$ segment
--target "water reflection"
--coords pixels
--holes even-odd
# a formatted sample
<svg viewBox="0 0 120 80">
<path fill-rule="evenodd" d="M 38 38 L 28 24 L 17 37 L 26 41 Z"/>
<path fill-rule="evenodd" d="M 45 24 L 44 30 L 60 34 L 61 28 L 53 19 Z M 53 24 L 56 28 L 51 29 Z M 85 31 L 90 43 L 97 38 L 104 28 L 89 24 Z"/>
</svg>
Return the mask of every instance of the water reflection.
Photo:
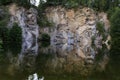
<svg viewBox="0 0 120 80">
<path fill-rule="evenodd" d="M 71 79 L 80 80 L 81 78 L 84 80 L 92 79 L 97 80 L 99 80 L 98 76 L 99 78 L 100 76 L 100 80 L 108 79 L 111 80 L 116 80 L 113 78 L 114 79 L 109 78 L 109 76 L 111 73 L 111 71 L 114 72 L 114 69 L 111 67 L 115 65 L 111 65 L 114 63 L 109 63 L 110 61 L 108 54 L 108 50 L 104 47 L 105 48 L 100 50 L 96 50 L 96 48 L 92 48 L 88 47 L 85 51 L 78 45 L 79 43 L 77 45 L 69 44 L 59 44 L 61 45 L 55 44 L 50 45 L 47 47 L 45 47 L 39 46 L 38 52 L 37 50 L 38 46 L 37 44 L 28 48 L 25 49 L 24 46 L 22 47 L 21 52 L 16 53 L 18 54 L 12 54 L 14 53 L 10 50 L 3 54 L 0 53 L 0 65 L 1 63 L 0 70 L 0 78 L 3 80 L 44 80 L 73 80 Z M 118 73 L 113 74 L 116 75 L 118 75 Z M 106 76 L 106 77 L 102 75 L 105 74 Z M 14 46 L 13 47 L 17 50 Z M 118 70 L 119 72 L 119 69 Z M 45 77 L 42 77 L 43 76 Z"/>
<path fill-rule="evenodd" d="M 88 47 L 85 49 L 79 46 L 80 43 L 74 44 L 76 45 L 72 44 L 68 44 L 66 43 L 64 44 L 53 44 L 46 48 L 44 48 L 40 47 L 39 52 L 40 53 L 42 53 L 38 55 L 42 57 L 39 58 L 43 58 L 43 56 L 46 60 L 43 59 L 45 63 L 39 65 L 43 66 L 45 70 L 43 70 L 43 73 L 49 73 L 49 74 L 51 73 L 60 74 L 64 72 L 71 73 L 75 73 L 86 76 L 91 74 L 94 69 L 101 69 L 103 71 L 106 69 L 102 67 L 105 67 L 109 60 L 109 58 L 107 54 L 106 53 L 101 56 L 100 60 L 96 60 L 95 56 L 99 53 L 99 52 L 93 48 L 89 47 Z M 101 52 L 100 54 L 102 54 Z M 39 62 L 41 63 L 43 62 Z M 104 50 L 103 51 L 104 53 Z"/>
<path fill-rule="evenodd" d="M 37 73 L 32 74 L 34 75 L 29 75 L 28 80 L 44 80 L 44 77 L 40 78 L 39 78 Z"/>
</svg>

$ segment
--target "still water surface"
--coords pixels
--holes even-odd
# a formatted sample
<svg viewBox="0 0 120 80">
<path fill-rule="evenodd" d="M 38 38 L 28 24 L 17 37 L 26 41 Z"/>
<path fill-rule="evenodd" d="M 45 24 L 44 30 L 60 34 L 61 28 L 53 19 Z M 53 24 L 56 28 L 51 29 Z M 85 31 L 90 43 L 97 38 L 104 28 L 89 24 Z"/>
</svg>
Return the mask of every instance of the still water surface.
<svg viewBox="0 0 120 80">
<path fill-rule="evenodd" d="M 116 54 L 109 54 L 109 52 L 104 50 L 99 50 L 98 54 L 93 55 L 89 55 L 89 57 L 86 56 L 82 54 L 83 55 L 79 55 L 78 52 L 80 52 L 79 48 L 75 46 L 71 45 L 51 45 L 46 46 L 41 43 L 38 44 L 42 46 L 35 45 L 35 46 L 28 49 L 25 47 L 20 48 L 20 46 L 12 45 L 8 47 L 6 45 L 4 51 L 1 51 L 0 54 L 0 80 L 120 80 L 120 55 Z M 43 43 L 46 44 L 48 43 Z"/>
</svg>

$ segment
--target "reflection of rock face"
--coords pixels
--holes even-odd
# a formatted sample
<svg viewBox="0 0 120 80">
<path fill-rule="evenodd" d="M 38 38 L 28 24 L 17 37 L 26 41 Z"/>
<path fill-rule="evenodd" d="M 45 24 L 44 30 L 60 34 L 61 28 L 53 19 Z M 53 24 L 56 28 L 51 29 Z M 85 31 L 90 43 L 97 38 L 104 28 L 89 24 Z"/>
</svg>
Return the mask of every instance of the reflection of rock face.
<svg viewBox="0 0 120 80">
<path fill-rule="evenodd" d="M 14 22 L 18 23 L 18 24 L 22 29 L 22 41 L 23 39 L 21 53 L 20 52 L 18 61 L 20 66 L 25 67 L 30 67 L 34 66 L 36 56 L 38 48 L 37 40 L 38 36 L 38 32 L 37 17 L 36 19 L 37 15 L 37 10 L 33 8 L 31 8 L 28 10 L 25 9 L 21 7 L 17 7 L 15 4 L 11 5 L 9 9 L 10 13 L 12 16 L 10 20 L 10 22 L 9 26 L 12 26 Z"/>
<path fill-rule="evenodd" d="M 37 73 L 32 74 L 34 75 L 29 75 L 28 80 L 44 80 L 44 77 L 40 78 L 38 77 Z"/>
<path fill-rule="evenodd" d="M 95 69 L 100 70 L 98 71 L 102 71 L 105 70 L 106 66 L 107 62 L 108 64 L 109 59 L 107 55 L 106 54 L 101 57 L 100 61 L 96 61 L 95 58 L 96 52 L 93 48 L 89 47 L 88 46 L 85 52 L 80 46 L 76 44 L 76 45 L 61 44 L 59 45 L 52 45 L 47 48 L 40 48 L 40 53 L 44 53 L 41 55 L 41 59 L 43 56 L 43 59 L 40 61 L 42 62 L 46 62 L 41 65 L 41 66 L 45 68 L 45 73 L 49 74 L 53 73 L 57 74 L 58 72 L 58 74 L 64 72 L 72 73 L 74 72 L 83 75 L 87 75 L 91 74 L 91 72 Z M 44 59 L 44 55 L 51 55 L 49 54 L 53 55 L 52 59 L 51 56 Z M 44 60 L 46 61 L 41 61 L 43 60 Z"/>
<path fill-rule="evenodd" d="M 21 52 L 18 57 L 19 65 L 20 68 L 25 70 L 29 72 L 30 72 L 34 71 L 35 67 L 36 62 L 35 64 L 36 60 L 36 55 L 37 57 L 36 53 L 31 50 L 27 50 L 29 51 Z"/>
</svg>

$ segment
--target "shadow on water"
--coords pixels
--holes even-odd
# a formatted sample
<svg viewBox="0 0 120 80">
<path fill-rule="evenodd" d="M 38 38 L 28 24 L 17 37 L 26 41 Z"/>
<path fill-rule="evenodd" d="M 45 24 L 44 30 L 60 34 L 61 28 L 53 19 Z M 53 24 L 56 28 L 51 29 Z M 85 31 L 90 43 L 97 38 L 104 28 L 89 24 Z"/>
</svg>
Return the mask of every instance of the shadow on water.
<svg viewBox="0 0 120 80">
<path fill-rule="evenodd" d="M 5 48 L 3 52 L 0 52 L 0 76 L 1 80 L 34 80 L 36 77 L 36 80 L 77 80 L 120 80 L 120 75 L 119 77 L 120 69 L 120 62 L 119 64 L 120 59 L 120 55 L 116 55 L 112 54 L 110 56 L 104 46 L 103 49 L 99 51 L 99 54 L 96 54 L 95 58 L 91 60 L 89 57 L 86 62 L 86 58 L 87 57 L 83 58 L 75 54 L 76 53 L 76 49 L 75 44 L 73 49 L 69 50 L 66 47 L 65 49 L 65 45 L 61 45 L 51 46 L 50 45 L 46 47 L 38 47 L 40 48 L 37 52 L 39 53 L 36 53 L 34 46 L 33 46 L 29 49 L 23 49 L 23 46 L 21 49 L 21 45 L 11 44 L 13 45 L 6 46 L 5 44 L 6 50 Z M 72 44 L 71 46 L 73 46 Z"/>
<path fill-rule="evenodd" d="M 49 46 L 50 45 L 50 41 L 47 42 L 43 41 L 42 41 L 40 45 L 42 46 L 39 46 L 44 48 Z"/>
</svg>

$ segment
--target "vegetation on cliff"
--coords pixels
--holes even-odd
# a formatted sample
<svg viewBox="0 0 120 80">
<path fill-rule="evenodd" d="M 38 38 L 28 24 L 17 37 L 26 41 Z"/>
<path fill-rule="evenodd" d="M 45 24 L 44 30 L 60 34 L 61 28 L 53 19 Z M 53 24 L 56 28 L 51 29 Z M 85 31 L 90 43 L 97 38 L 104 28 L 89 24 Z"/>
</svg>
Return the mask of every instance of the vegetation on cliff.
<svg viewBox="0 0 120 80">
<path fill-rule="evenodd" d="M 110 17 L 109 15 L 114 15 L 110 18 L 113 20 L 111 20 L 111 24 L 112 26 L 116 26 L 117 25 L 113 22 L 117 21 L 113 19 L 115 18 L 113 18 L 115 14 L 118 10 L 116 9 L 115 8 L 120 6 L 120 0 L 100 0 L 102 1 L 96 0 L 61 0 L 63 1 L 59 0 L 47 0 L 47 2 L 44 2 L 44 0 L 40 0 L 40 5 L 37 7 L 35 8 L 37 9 L 39 14 L 38 15 L 38 21 L 37 19 L 39 26 L 51 26 L 52 24 L 48 21 L 44 15 L 45 9 L 50 6 L 56 6 L 60 5 L 67 8 L 71 8 L 84 7 L 88 7 L 92 8 L 97 11 L 107 11 L 108 13 L 109 14 L 108 17 L 109 19 Z M 32 6 L 33 6 L 30 1 L 32 0 L 0 0 L 0 6 L 5 5 L 7 5 L 11 3 L 16 3 L 21 6 L 23 6 L 27 8 L 31 7 Z M 3 29 L 3 26 L 6 26 L 7 23 L 5 22 L 8 22 L 9 18 L 8 20 L 8 16 L 5 16 L 7 17 L 3 19 L 3 17 L 4 15 L 1 16 L 0 14 L 0 20 L 1 32 L 2 34 L 6 34 L 9 33 L 9 30 L 5 29 Z M 97 28 L 101 30 L 101 34 L 105 31 L 101 29 L 103 28 L 100 28 L 104 25 L 98 23 L 97 25 L 99 26 Z M 2 38 L 6 39 L 8 38 L 3 38 L 7 36 L 9 35 L 1 35 L 1 40 L 2 40 L 4 39 Z M 111 33 L 113 33 L 113 29 L 111 26 Z M 115 13 L 114 13 L 113 14 L 114 10 L 116 12 Z M 112 37 L 114 37 L 113 34 Z"/>
<path fill-rule="evenodd" d="M 30 1 L 31 0 L 0 0 L 0 5 L 7 5 L 12 3 L 16 3 L 21 6 L 23 6 L 27 8 L 29 8 L 31 6 Z"/>
<path fill-rule="evenodd" d="M 20 26 L 19 28 L 17 24 L 14 24 L 12 28 L 10 29 L 9 29 L 5 26 L 1 26 L 0 24 L 0 48 L 2 48 L 2 44 L 6 45 L 10 44 L 14 44 L 21 45 L 22 39 L 22 32 Z"/>
<path fill-rule="evenodd" d="M 46 4 L 44 1 L 45 0 L 40 0 L 40 5 L 38 6 L 44 5 L 44 7 L 52 6 L 56 6 L 61 5 L 67 8 L 73 8 L 81 6 L 90 7 L 96 10 L 101 11 L 105 11 L 111 8 L 118 6 L 120 6 L 120 0 L 100 0 L 102 1 L 96 0 L 47 0 Z M 6 5 L 12 3 L 17 3 L 17 4 L 25 7 L 29 7 L 33 5 L 31 5 L 31 0 L 0 0 L 0 5 Z"/>
<path fill-rule="evenodd" d="M 61 0 L 63 1 L 59 0 L 47 0 L 47 1 L 46 5 L 49 6 L 55 6 L 60 5 L 64 6 L 68 8 L 73 8 L 81 6 L 90 7 L 96 10 L 101 11 L 105 11 L 113 7 L 119 6 L 120 1 L 118 0 L 100 0 L 102 1 L 96 0 Z"/>
<path fill-rule="evenodd" d="M 9 9 L 4 6 L 0 6 L 0 48 L 4 47 L 2 46 L 4 45 L 2 44 L 7 45 L 14 42 L 15 43 L 21 43 L 22 41 L 22 33 L 20 32 L 22 32 L 20 27 L 15 23 L 15 24 L 12 25 L 14 26 L 10 26 L 13 28 L 8 28 L 9 21 L 10 19 L 10 15 L 8 11 L 8 10 Z"/>
<path fill-rule="evenodd" d="M 111 22 L 110 33 L 112 38 L 111 45 L 111 53 L 112 53 L 116 54 L 114 53 L 118 54 L 120 51 L 120 8 L 115 8 L 114 13 L 113 12 L 111 13 L 110 22 Z"/>
<path fill-rule="evenodd" d="M 4 12 L 3 9 L 1 9 L 0 18 L 0 35 L 1 45 L 0 43 L 1 47 L 3 43 L 8 43 L 9 39 L 8 35 L 9 37 L 9 31 L 7 27 L 7 24 L 9 20 L 9 15 L 6 10 Z"/>
<path fill-rule="evenodd" d="M 15 43 L 15 42 L 20 45 L 22 41 L 22 31 L 20 27 L 19 27 L 17 23 L 14 23 L 13 27 L 12 28 L 9 32 L 9 41 L 10 39 L 11 43 Z"/>
</svg>

